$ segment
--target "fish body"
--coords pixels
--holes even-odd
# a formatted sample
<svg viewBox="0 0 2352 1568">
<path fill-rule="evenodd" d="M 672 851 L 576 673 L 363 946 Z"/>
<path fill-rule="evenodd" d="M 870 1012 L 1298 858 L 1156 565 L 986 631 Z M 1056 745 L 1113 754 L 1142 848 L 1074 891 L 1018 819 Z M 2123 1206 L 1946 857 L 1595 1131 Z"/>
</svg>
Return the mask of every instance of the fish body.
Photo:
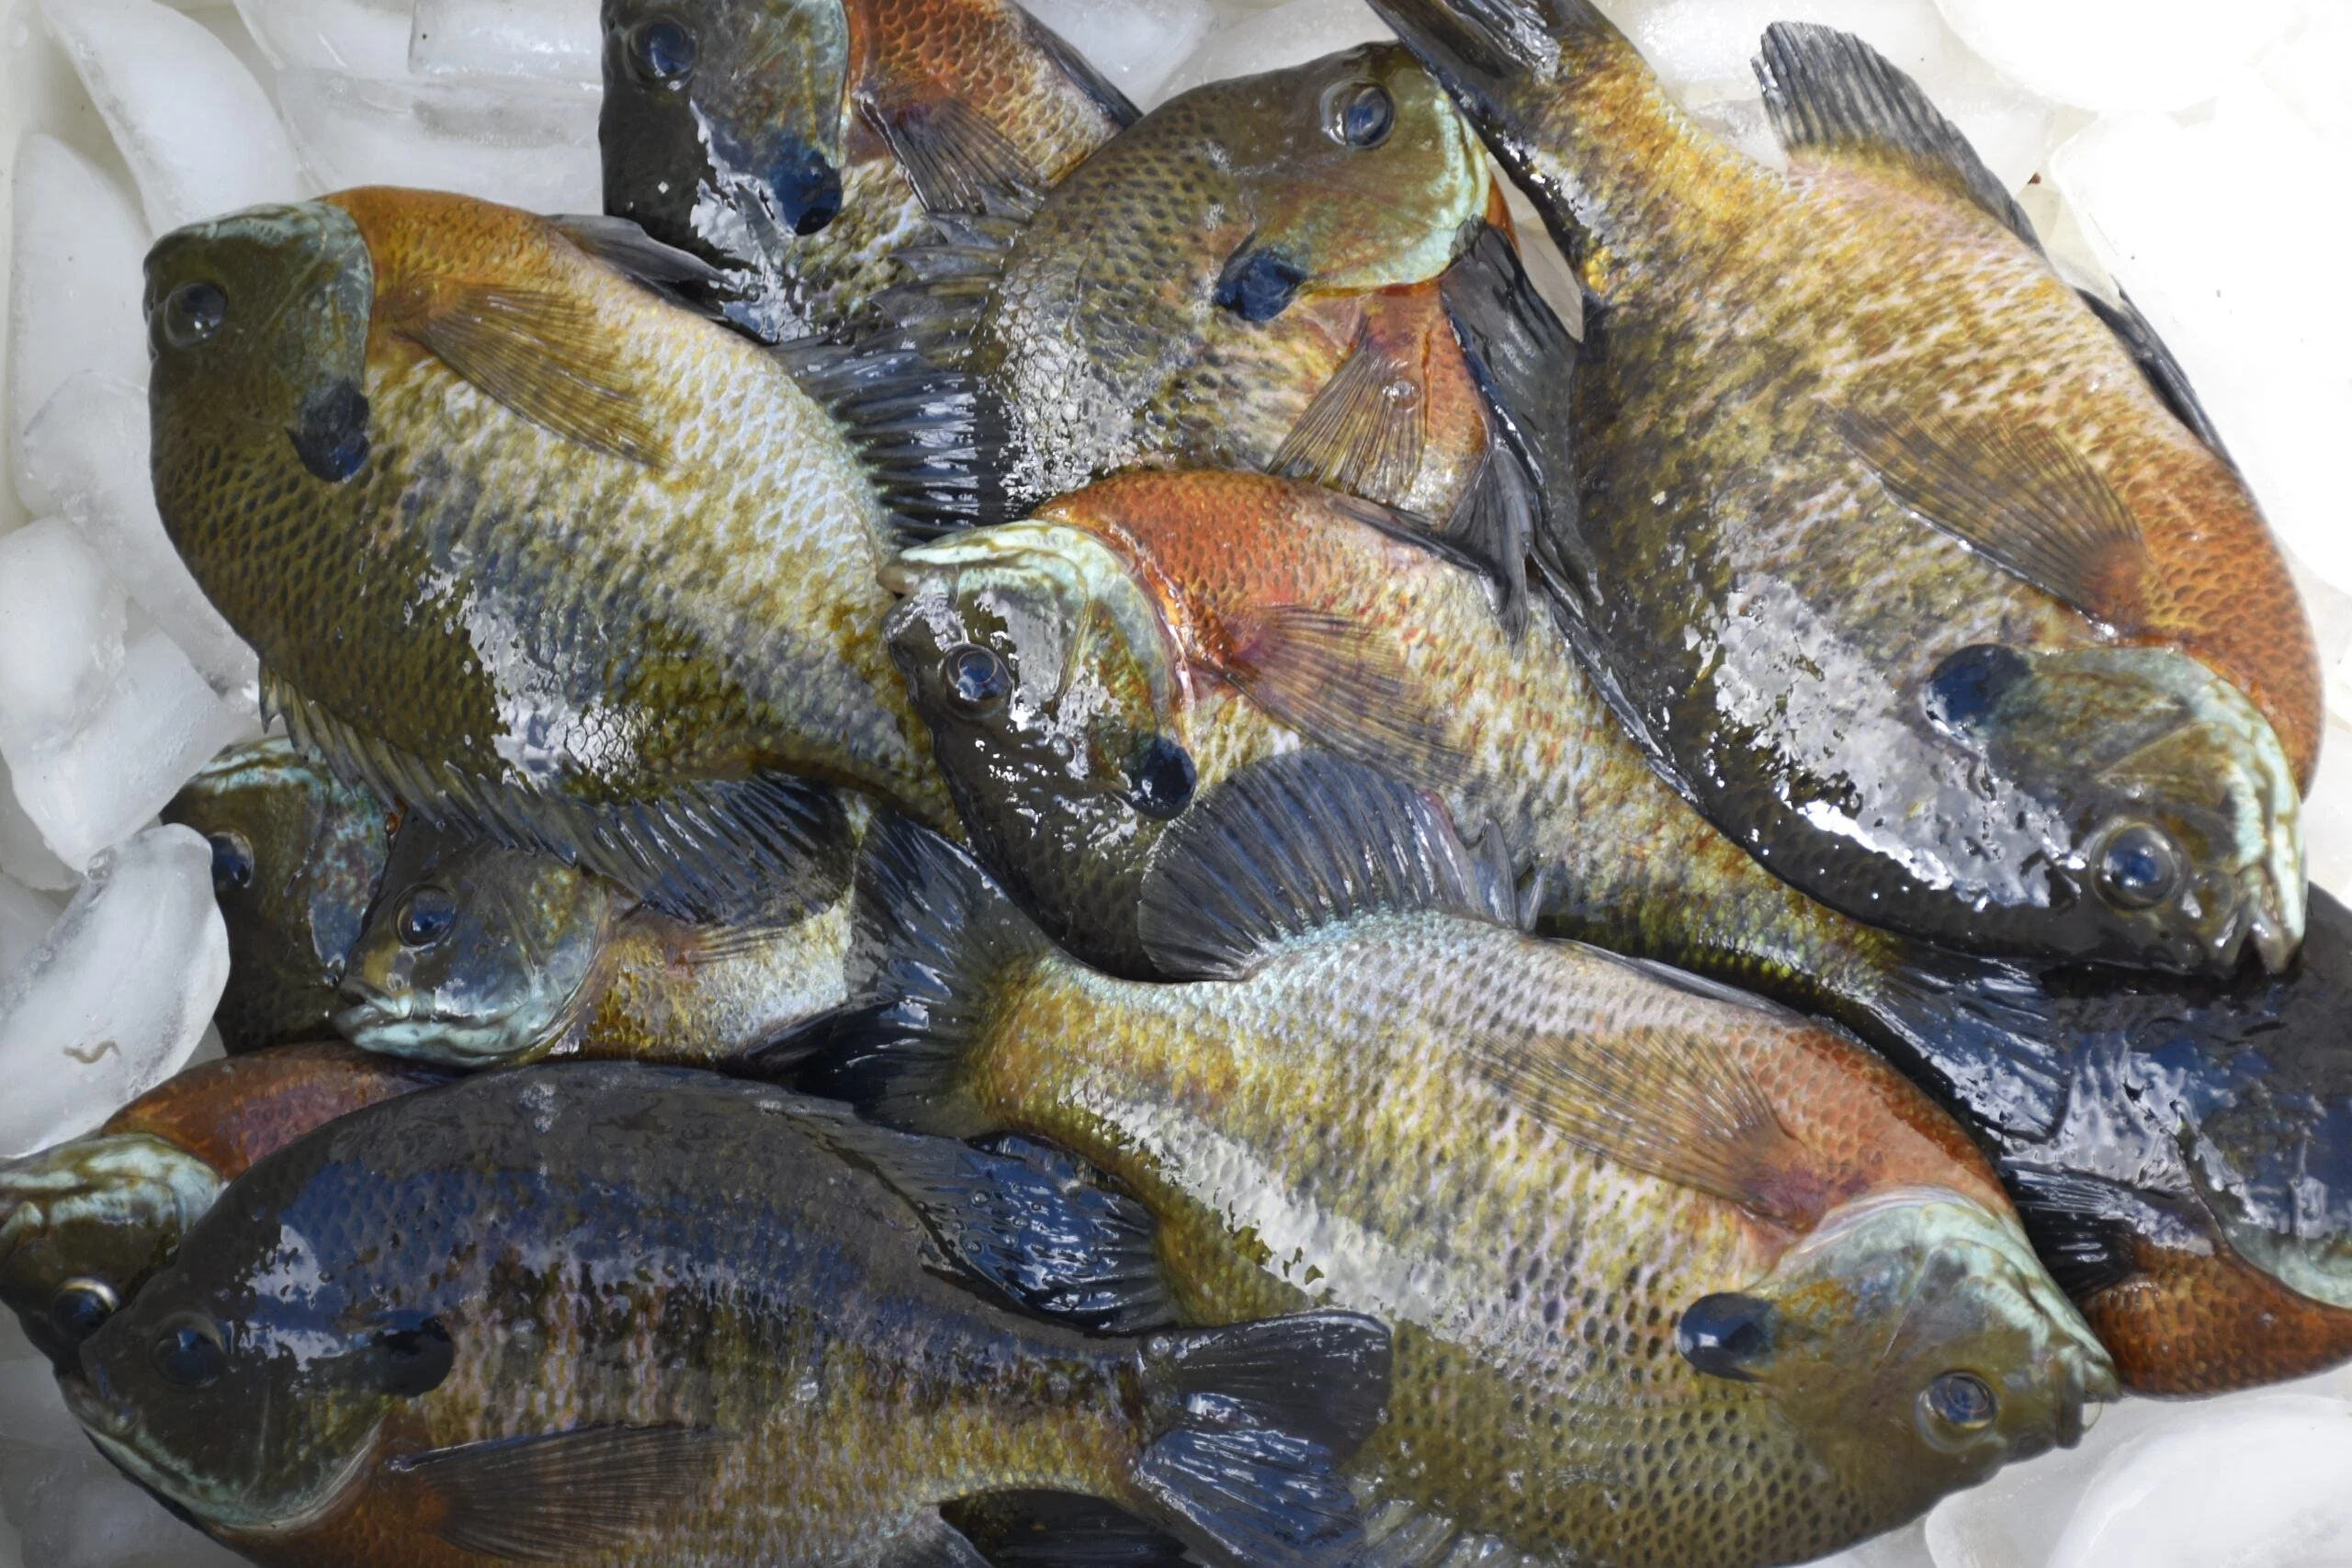
<svg viewBox="0 0 2352 1568">
<path fill-rule="evenodd" d="M 1327 491 L 1252 476 L 1137 474 L 1055 502 L 1030 523 L 984 530 L 910 551 L 894 567 L 893 646 L 978 854 L 1048 933 L 1092 964 L 1136 978 L 1159 976 L 1139 923 L 1146 890 L 1179 823 L 1243 771 L 1306 747 L 1352 755 L 1441 796 L 1467 833 L 1488 832 L 1519 877 L 1518 902 L 1542 931 L 1687 968 L 1845 1022 L 1957 1114 L 1991 1151 L 2053 1270 L 2106 1335 L 2128 1385 L 2150 1393 L 2209 1392 L 2318 1371 L 2352 1352 L 2343 1275 L 2336 1123 L 2352 1092 L 2342 1072 L 2352 932 L 2335 900 L 2314 890 L 2312 938 L 2289 974 L 2225 982 L 2036 965 L 1944 953 L 1848 919 L 1771 875 L 1656 776 L 1560 639 L 1538 624 L 1513 637 L 1496 617 L 1499 588 L 1475 565 L 1433 555 L 1407 524 Z"/>
<path fill-rule="evenodd" d="M 888 403 L 916 487 L 955 451 L 926 446 L 956 397 L 905 356 L 780 356 L 681 306 L 582 246 L 644 262 L 645 241 L 451 196 L 370 188 L 296 208 L 254 209 L 168 235 L 149 258 L 157 495 L 174 541 L 215 603 L 254 640 L 295 737 L 433 819 L 455 818 L 579 861 L 681 913 L 706 917 L 754 904 L 809 868 L 841 808 L 810 778 L 862 786 L 936 821 L 947 808 L 874 626 L 888 601 L 872 578 L 891 542 L 888 461 L 808 389 L 834 373 Z"/>
<path fill-rule="evenodd" d="M 214 1018 L 232 1053 L 319 1037 L 334 1008 L 346 956 L 357 937 L 389 852 L 390 812 L 369 790 L 342 783 L 329 770 L 301 756 L 281 737 L 233 747 L 208 764 L 164 807 L 163 818 L 205 833 L 214 851 L 214 887 L 229 935 L 232 975 Z"/>
<path fill-rule="evenodd" d="M 932 236 L 927 212 L 978 212 L 992 188 L 1043 191 L 1136 116 L 1134 107 L 1065 41 L 1009 0 L 608 0 L 603 8 L 605 91 L 600 118 L 606 210 L 721 268 L 729 316 L 773 342 L 875 319 L 874 296 L 898 282 L 895 254 Z"/>
<path fill-rule="evenodd" d="M 719 1062 L 847 1000 L 845 972 L 851 931 L 849 881 L 814 911 L 795 906 L 734 925 L 690 925 L 638 902 L 611 882 L 545 854 L 426 830 L 403 831 L 386 875 L 384 893 L 353 951 L 335 1027 L 361 1047 L 463 1067 L 571 1056 L 695 1063 Z"/>
<path fill-rule="evenodd" d="M 2301 790 L 2311 777 L 2321 715 L 2312 633 L 2280 552 L 2171 358 L 2136 311 L 2087 302 L 2056 276 L 2018 207 L 1911 82 L 1852 37 L 1791 23 L 1767 32 L 1758 66 L 1789 168 L 1758 165 L 1685 119 L 1630 44 L 1583 0 L 1387 0 L 1378 7 L 1451 90 L 1559 235 L 1591 303 L 1572 397 L 1557 409 L 1577 457 L 1577 523 L 1552 542 L 1570 629 L 1627 720 L 1693 804 L 1781 876 L 1853 917 L 1974 950 L 2227 973 L 2249 943 L 2276 969 L 2301 937 Z"/>
<path fill-rule="evenodd" d="M 82 1340 L 175 1257 L 181 1238 L 228 1183 L 263 1156 L 337 1116 L 444 1080 L 446 1074 L 368 1055 L 339 1043 L 276 1046 L 186 1069 L 116 1112 L 97 1132 L 0 1166 L 0 1303 L 15 1312 L 31 1341 L 61 1365 L 69 1363 Z"/>
<path fill-rule="evenodd" d="M 1320 1303 L 1384 1317 L 1396 1332 L 1390 1416 L 1357 1462 L 1358 1489 L 1409 1562 L 1480 1550 L 1561 1562 L 1699 1565 L 1803 1560 L 1888 1527 L 2003 1461 L 2075 1438 L 2085 1401 L 2109 1388 L 2104 1356 L 2036 1263 L 1982 1158 L 1909 1085 L 1838 1032 L 1577 945 L 1543 942 L 1472 913 L 1463 852 L 1433 813 L 1376 838 L 1411 791 L 1319 794 L 1314 773 L 1287 772 L 1270 795 L 1227 794 L 1178 830 L 1211 852 L 1163 875 L 1146 923 L 1197 982 L 1150 985 L 1104 976 L 1059 953 L 951 846 L 883 828 L 866 864 L 883 994 L 826 1032 L 803 1081 L 891 1122 L 952 1134 L 1023 1130 L 1094 1160 L 1154 1213 L 1174 1301 L 1193 1321 L 1218 1322 Z M 1960 1367 L 1997 1393 L 1963 1435 L 1936 1427 L 1937 1379 Z M 1750 1359 L 1708 1352 L 1736 1339 Z"/>
<path fill-rule="evenodd" d="M 260 1562 L 435 1564 L 514 1559 L 685 1563 L 852 1563 L 938 1530 L 937 1505 L 974 1494 L 1045 1488 L 1096 1496 L 1163 1522 L 1211 1562 L 1332 1562 L 1360 1538 L 1329 1464 L 1376 1418 L 1385 1384 L 1385 1335 L 1365 1320 L 1328 1313 L 1235 1331 L 1103 1337 L 1022 1314 L 958 1267 L 957 1247 L 989 1225 L 1004 1244 L 1077 1211 L 1017 1161 L 858 1125 L 844 1111 L 694 1071 L 597 1063 L 484 1075 L 341 1122 L 254 1166 L 188 1235 L 176 1263 L 88 1341 L 60 1386 L 104 1452 Z M 1222 1473 L 1187 1477 L 1182 1461 L 1230 1460 Z M 289 1258 L 317 1268 L 281 1285 Z M 1261 1418 L 1296 1414 L 1296 1430 Z"/>
</svg>

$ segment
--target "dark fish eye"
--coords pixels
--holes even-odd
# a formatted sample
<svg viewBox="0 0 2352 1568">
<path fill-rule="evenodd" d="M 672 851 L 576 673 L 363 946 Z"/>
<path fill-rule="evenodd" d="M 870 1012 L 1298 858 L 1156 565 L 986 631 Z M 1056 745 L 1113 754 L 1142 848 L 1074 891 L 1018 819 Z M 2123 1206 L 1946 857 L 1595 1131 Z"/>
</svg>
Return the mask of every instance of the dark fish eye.
<svg viewBox="0 0 2352 1568">
<path fill-rule="evenodd" d="M 1979 1431 L 1990 1426 L 1997 1414 L 1997 1403 L 1992 1388 L 1982 1379 L 1965 1371 L 1953 1371 L 1936 1376 L 1920 1396 L 1928 1412 L 1939 1421 L 1964 1431 Z"/>
<path fill-rule="evenodd" d="M 1182 814 L 1193 798 L 1197 779 L 1194 762 L 1185 748 L 1163 736 L 1155 736 L 1129 772 L 1134 785 L 1128 799 L 1138 812 L 1154 819 L 1170 820 Z"/>
<path fill-rule="evenodd" d="M 966 644 L 950 649 L 942 660 L 942 674 L 951 698 L 960 706 L 974 712 L 1002 697 L 1011 686 L 1009 672 L 1002 660 L 991 650 L 978 645 Z"/>
<path fill-rule="evenodd" d="M 67 1345 L 77 1345 L 91 1335 L 119 1308 L 119 1299 L 114 1288 L 105 1280 L 88 1277 L 74 1277 L 63 1281 L 48 1307 L 51 1325 Z"/>
<path fill-rule="evenodd" d="M 1702 1296 L 1686 1310 L 1677 1325 L 1677 1349 L 1698 1371 L 1736 1381 L 1755 1382 L 1750 1365 L 1770 1355 L 1772 1303 L 1761 1299 L 1732 1292 Z"/>
<path fill-rule="evenodd" d="M 2181 855 L 2170 837 L 2158 828 L 2145 824 L 2132 824 L 2109 837 L 2099 855 L 2096 882 L 2102 897 L 2110 906 L 2128 910 L 2144 909 L 2165 902 L 2178 887 L 2182 873 Z"/>
<path fill-rule="evenodd" d="M 187 349 L 213 337 L 223 324 L 229 305 L 224 292 L 215 284 L 198 281 L 181 285 L 165 299 L 162 313 L 162 334 L 172 346 Z"/>
<path fill-rule="evenodd" d="M 413 948 L 430 947 L 443 939 L 453 925 L 456 912 L 456 899 L 445 889 L 433 884 L 416 887 L 401 905 L 397 919 L 397 933 L 403 945 Z"/>
<path fill-rule="evenodd" d="M 439 1318 L 403 1314 L 377 1331 L 374 1343 L 382 1360 L 384 1391 L 398 1397 L 415 1398 L 438 1386 L 448 1375 L 454 1365 L 454 1344 L 448 1330 Z"/>
<path fill-rule="evenodd" d="M 696 63 L 697 47 L 694 33 L 675 17 L 659 14 L 639 22 L 628 33 L 628 50 L 634 68 L 641 78 L 651 84 L 676 84 L 690 76 Z"/>
<path fill-rule="evenodd" d="M 1395 107 L 1389 93 L 1378 84 L 1350 84 L 1337 89 L 1326 113 L 1326 132 L 1335 142 L 1360 150 L 1374 148 L 1387 139 L 1395 122 Z"/>
<path fill-rule="evenodd" d="M 211 875 L 216 896 L 225 896 L 251 886 L 254 872 L 254 863 L 250 844 L 243 835 L 232 829 L 223 829 L 208 835 L 211 852 Z"/>
<path fill-rule="evenodd" d="M 198 1390 L 216 1382 L 226 1370 L 226 1357 L 217 1325 L 198 1314 L 181 1314 L 164 1323 L 150 1352 L 155 1368 L 165 1380 L 183 1387 Z"/>
</svg>

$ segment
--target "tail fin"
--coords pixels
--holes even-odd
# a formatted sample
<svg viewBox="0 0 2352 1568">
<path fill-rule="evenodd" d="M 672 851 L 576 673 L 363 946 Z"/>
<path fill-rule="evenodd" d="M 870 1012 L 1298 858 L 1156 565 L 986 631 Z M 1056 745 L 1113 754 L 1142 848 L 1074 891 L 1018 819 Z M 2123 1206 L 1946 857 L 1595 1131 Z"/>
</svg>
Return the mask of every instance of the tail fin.
<svg viewBox="0 0 2352 1568">
<path fill-rule="evenodd" d="M 1363 1544 L 1363 1529 L 1351 1492 L 1335 1470 L 1375 1428 L 1385 1407 L 1390 1382 L 1391 1337 L 1384 1324 L 1355 1314 L 1322 1311 L 1217 1329 L 1153 1336 L 1142 1349 L 1147 1384 L 1173 1418 L 1137 1462 L 1136 1483 L 1167 1510 L 1169 1528 L 1210 1560 L 1270 1568 L 1320 1568 L 1353 1560 Z"/>
<path fill-rule="evenodd" d="M 849 964 L 849 994 L 861 1003 L 818 1021 L 748 1055 L 741 1066 L 751 1076 L 788 1078 L 806 1092 L 848 1101 L 876 1121 L 902 1129 L 966 1138 L 995 1130 L 956 1091 L 963 1056 L 981 1039 L 992 994 L 1012 971 L 1054 952 L 1050 942 L 961 849 L 903 818 L 888 815 L 870 833 L 859 855 L 855 897 L 857 931 Z"/>
</svg>

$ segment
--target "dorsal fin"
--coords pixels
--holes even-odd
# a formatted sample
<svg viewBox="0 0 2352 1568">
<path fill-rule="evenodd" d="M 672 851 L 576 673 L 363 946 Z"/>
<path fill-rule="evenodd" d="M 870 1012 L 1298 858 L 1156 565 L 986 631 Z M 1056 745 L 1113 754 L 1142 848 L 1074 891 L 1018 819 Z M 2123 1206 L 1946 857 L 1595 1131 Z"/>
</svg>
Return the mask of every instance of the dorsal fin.
<svg viewBox="0 0 2352 1568">
<path fill-rule="evenodd" d="M 1014 7 L 1028 41 L 1054 62 L 1059 71 L 1086 93 L 1118 129 L 1125 130 L 1141 118 L 1141 110 L 1076 47 L 1023 7 Z"/>
<path fill-rule="evenodd" d="M 1792 158 L 1859 157 L 1897 164 L 1976 204 L 2035 250 L 2041 248 L 2030 220 L 1963 136 L 1908 76 L 1857 36 L 1815 24 L 1783 22 L 1769 27 L 1754 66 L 1774 129 Z"/>
<path fill-rule="evenodd" d="M 2128 296 L 2119 289 L 2117 300 L 2111 304 L 2086 289 L 2076 290 L 2086 306 L 2111 330 L 2132 355 L 2151 387 L 2164 403 L 2199 440 L 2225 461 L 2231 461 L 2219 434 L 2196 395 L 2186 372 L 2153 326 Z"/>
<path fill-rule="evenodd" d="M 1001 397 L 978 378 L 942 366 L 920 351 L 908 333 L 885 333 L 847 346 L 819 339 L 797 340 L 774 349 L 803 389 L 828 408 L 857 447 L 904 542 L 920 541 L 949 529 L 1010 520 L 1021 513 L 1001 478 L 1009 468 L 1010 414 Z"/>
<path fill-rule="evenodd" d="M 582 251 L 672 301 L 710 313 L 706 291 L 723 282 L 719 270 L 699 257 L 653 239 L 635 221 L 626 218 L 596 214 L 569 214 L 551 216 L 546 221 Z"/>
<path fill-rule="evenodd" d="M 1142 943 L 1156 967 L 1170 976 L 1230 978 L 1247 974 L 1266 951 L 1322 926 L 1374 911 L 1435 909 L 1515 925 L 1509 890 L 1493 887 L 1479 861 L 1461 841 L 1445 809 L 1430 797 L 1357 762 L 1320 752 L 1297 752 L 1265 760 L 1227 778 L 1168 830 L 1142 891 L 1137 922 Z"/>
</svg>

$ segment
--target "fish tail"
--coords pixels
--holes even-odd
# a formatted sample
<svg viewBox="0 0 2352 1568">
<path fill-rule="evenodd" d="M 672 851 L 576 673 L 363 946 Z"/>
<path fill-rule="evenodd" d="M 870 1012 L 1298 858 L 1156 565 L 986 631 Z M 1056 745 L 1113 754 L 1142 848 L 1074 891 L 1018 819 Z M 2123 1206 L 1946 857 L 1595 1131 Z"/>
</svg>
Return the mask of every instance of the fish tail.
<svg viewBox="0 0 2352 1568">
<path fill-rule="evenodd" d="M 747 1055 L 742 1066 L 754 1076 L 789 1078 L 803 1091 L 848 1101 L 876 1121 L 906 1130 L 963 1138 L 998 1130 L 962 1088 L 973 1053 L 985 1045 L 993 997 L 1031 961 L 1052 954 L 1052 943 L 965 852 L 937 835 L 898 817 L 887 817 L 869 833 L 859 860 L 854 897 L 856 933 L 848 963 L 852 1006 L 800 1028 Z"/>
<path fill-rule="evenodd" d="M 1169 1529 L 1209 1562 L 1257 1564 L 1264 1568 L 1318 1568 L 1355 1560 L 1365 1538 L 1355 1499 L 1337 1468 L 1373 1433 L 1387 1403 L 1391 1366 L 1390 1334 L 1379 1321 L 1349 1312 L 1319 1311 L 1214 1329 L 1154 1335 L 1141 1348 L 1143 1378 L 1165 1423 L 1136 1463 L 1133 1480 Z"/>
<path fill-rule="evenodd" d="M 1474 103 L 1494 113 L 1532 86 L 1549 84 L 1577 73 L 1578 58 L 1595 50 L 1630 50 L 1631 46 L 1591 0 L 1370 0 L 1374 9 L 1441 83 L 1478 119 Z"/>
</svg>

